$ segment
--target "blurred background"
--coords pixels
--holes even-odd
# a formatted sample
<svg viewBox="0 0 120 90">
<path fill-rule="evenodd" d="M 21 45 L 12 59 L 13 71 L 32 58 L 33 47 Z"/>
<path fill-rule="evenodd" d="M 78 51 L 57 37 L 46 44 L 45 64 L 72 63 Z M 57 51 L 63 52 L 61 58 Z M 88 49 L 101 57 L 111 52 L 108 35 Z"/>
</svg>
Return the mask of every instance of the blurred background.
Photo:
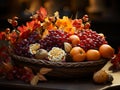
<svg viewBox="0 0 120 90">
<path fill-rule="evenodd" d="M 120 4 L 119 2 L 120 0 L 0 0 L 0 31 L 4 30 L 5 28 L 10 27 L 10 25 L 7 21 L 8 18 L 12 18 L 13 16 L 17 16 L 20 18 L 20 22 L 21 24 L 25 22 L 29 19 L 29 16 L 33 14 L 37 10 L 38 10 L 40 6 L 44 6 L 47 9 L 48 13 L 49 16 L 53 15 L 55 11 L 59 11 L 60 13 L 60 17 L 65 16 L 63 15 L 73 18 L 83 18 L 81 17 L 85 14 L 88 14 L 91 22 L 91 28 L 99 33 L 103 33 L 106 37 L 107 40 L 110 45 L 116 49 L 120 46 L 120 31 L 119 33 L 120 27 Z"/>
</svg>

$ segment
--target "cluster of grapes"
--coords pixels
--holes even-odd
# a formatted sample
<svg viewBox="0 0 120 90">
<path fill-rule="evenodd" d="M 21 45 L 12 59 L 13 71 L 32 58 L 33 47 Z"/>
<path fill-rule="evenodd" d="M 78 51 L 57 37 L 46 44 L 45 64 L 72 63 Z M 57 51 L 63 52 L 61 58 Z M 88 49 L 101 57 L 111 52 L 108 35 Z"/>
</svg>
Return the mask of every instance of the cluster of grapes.
<svg viewBox="0 0 120 90">
<path fill-rule="evenodd" d="M 49 32 L 49 36 L 48 34 L 44 39 L 42 39 L 39 41 L 40 45 L 40 47 L 44 49 L 49 51 L 50 49 L 51 51 L 52 47 L 55 47 L 64 48 L 64 42 L 68 42 L 70 40 L 68 39 L 69 37 L 71 35 L 61 30 L 50 30 Z"/>
<path fill-rule="evenodd" d="M 112 58 L 111 62 L 113 65 L 113 69 L 118 70 L 120 70 L 120 46 L 118 49 L 118 53 L 115 55 L 116 56 Z"/>
<path fill-rule="evenodd" d="M 27 67 L 17 67 L 15 66 L 12 68 L 13 69 L 8 72 L 7 73 L 6 78 L 9 80 L 17 79 L 22 80 L 26 82 L 30 82 L 34 76 L 34 75 L 31 69 Z"/>
<path fill-rule="evenodd" d="M 29 45 L 32 44 L 39 42 L 40 36 L 38 32 L 33 32 L 28 36 L 29 37 L 21 40 L 18 40 L 18 42 L 14 43 L 14 48 L 13 46 L 14 52 L 18 55 L 28 57 L 33 57 L 33 56 L 29 51 Z"/>
<path fill-rule="evenodd" d="M 98 49 L 102 44 L 106 44 L 107 42 L 104 37 L 100 35 L 95 31 L 89 29 L 89 31 L 87 28 L 86 30 L 82 30 L 76 33 L 78 34 L 76 34 L 80 39 L 80 43 L 77 45 L 81 47 L 86 51 L 90 49 Z"/>
</svg>

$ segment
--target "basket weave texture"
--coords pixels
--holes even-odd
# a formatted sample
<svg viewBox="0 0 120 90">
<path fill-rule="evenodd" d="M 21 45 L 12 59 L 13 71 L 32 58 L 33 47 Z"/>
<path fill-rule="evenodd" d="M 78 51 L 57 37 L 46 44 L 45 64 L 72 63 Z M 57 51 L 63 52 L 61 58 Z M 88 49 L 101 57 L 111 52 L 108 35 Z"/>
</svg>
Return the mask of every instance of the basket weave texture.
<svg viewBox="0 0 120 90">
<path fill-rule="evenodd" d="M 67 78 L 74 78 L 72 77 L 76 78 L 74 77 L 78 78 L 79 76 L 79 78 L 88 76 L 93 75 L 93 73 L 99 70 L 106 64 L 108 60 L 106 59 L 102 59 L 95 61 L 78 62 L 55 62 L 44 60 L 39 60 L 37 59 L 24 57 L 13 54 L 10 56 L 12 56 L 14 63 L 18 65 L 22 65 L 27 66 L 31 68 L 36 72 L 37 72 L 41 69 L 39 68 L 43 68 L 43 67 L 52 69 L 53 70 L 45 75 L 48 76 L 52 77 Z"/>
</svg>

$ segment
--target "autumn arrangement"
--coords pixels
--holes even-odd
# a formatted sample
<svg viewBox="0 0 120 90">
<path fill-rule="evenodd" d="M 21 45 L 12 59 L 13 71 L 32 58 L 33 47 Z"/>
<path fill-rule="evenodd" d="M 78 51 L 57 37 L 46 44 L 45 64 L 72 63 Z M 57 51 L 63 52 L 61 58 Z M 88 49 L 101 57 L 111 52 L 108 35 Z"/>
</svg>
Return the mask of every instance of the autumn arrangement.
<svg viewBox="0 0 120 90">
<path fill-rule="evenodd" d="M 104 59 L 111 60 L 114 56 L 113 64 L 117 66 L 116 63 L 119 63 L 119 61 L 115 59 L 114 54 L 115 54 L 115 50 L 110 46 L 106 40 L 106 38 L 103 33 L 98 33 L 90 28 L 90 23 L 88 15 L 84 15 L 83 17 L 79 19 L 74 19 L 66 17 L 68 16 L 63 16 L 61 19 L 59 16 L 59 12 L 55 12 L 53 16 L 47 16 L 47 12 L 45 8 L 41 7 L 40 8 L 35 14 L 30 17 L 30 21 L 28 21 L 24 24 L 19 26 L 18 23 L 18 17 L 14 17 L 10 19 L 8 19 L 8 22 L 12 25 L 14 29 L 10 31 L 10 28 L 8 28 L 4 31 L 0 32 L 0 40 L 3 40 L 8 42 L 9 43 L 9 47 L 4 46 L 0 48 L 0 57 L 4 57 L 0 59 L 0 65 L 1 63 L 0 70 L 0 74 L 1 76 L 5 76 L 7 79 L 11 80 L 15 78 L 20 79 L 25 81 L 31 83 L 31 85 L 36 85 L 40 79 L 41 81 L 46 81 L 47 79 L 43 76 L 47 73 L 51 72 L 53 70 L 50 68 L 40 68 L 39 72 L 35 74 L 34 73 L 32 69 L 26 66 L 22 67 L 15 66 L 13 62 L 12 63 L 11 53 L 21 57 L 31 58 L 36 60 L 40 60 L 52 62 L 57 63 L 55 62 L 68 63 L 90 62 L 97 61 Z"/>
</svg>

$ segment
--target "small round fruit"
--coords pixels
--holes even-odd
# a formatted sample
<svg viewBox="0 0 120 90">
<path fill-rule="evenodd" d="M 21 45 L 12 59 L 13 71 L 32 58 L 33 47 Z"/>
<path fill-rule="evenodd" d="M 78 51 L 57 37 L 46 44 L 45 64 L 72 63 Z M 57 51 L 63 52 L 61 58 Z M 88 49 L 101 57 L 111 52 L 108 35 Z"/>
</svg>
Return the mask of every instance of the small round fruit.
<svg viewBox="0 0 120 90">
<path fill-rule="evenodd" d="M 86 53 L 85 53 L 84 49 L 83 49 L 80 47 L 79 47 L 75 46 L 77 47 L 73 47 L 70 52 L 70 56 L 72 57 L 73 61 L 80 62 L 80 61 L 84 61 L 86 57 Z"/>
<path fill-rule="evenodd" d="M 106 58 L 110 58 L 114 56 L 114 52 L 115 52 L 113 48 L 109 45 L 108 44 L 104 44 L 99 47 L 99 51 L 102 57 Z"/>
<path fill-rule="evenodd" d="M 99 60 L 101 57 L 100 52 L 97 50 L 93 49 L 89 49 L 86 53 L 86 59 L 90 61 L 97 60 Z"/>
<path fill-rule="evenodd" d="M 80 41 L 79 37 L 76 35 L 71 35 L 69 38 L 72 43 L 73 46 L 77 45 Z"/>
</svg>

